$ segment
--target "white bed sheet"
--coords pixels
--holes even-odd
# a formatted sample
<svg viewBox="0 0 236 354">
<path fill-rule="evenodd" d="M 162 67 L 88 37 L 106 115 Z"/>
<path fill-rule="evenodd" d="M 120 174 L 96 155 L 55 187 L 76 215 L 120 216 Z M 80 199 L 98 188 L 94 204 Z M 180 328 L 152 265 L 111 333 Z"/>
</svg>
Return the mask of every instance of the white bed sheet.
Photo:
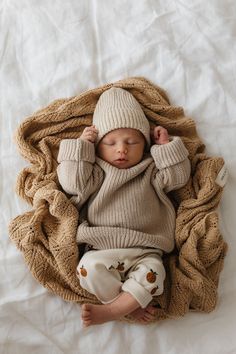
<svg viewBox="0 0 236 354">
<path fill-rule="evenodd" d="M 175 1 L 169 0 L 129 1 L 89 0 L 50 1 L 44 0 L 1 0 L 0 5 L 0 41 L 1 45 L 0 68 L 0 91 L 1 107 L 0 126 L 1 137 L 0 174 L 1 208 L 0 231 L 0 352 L 14 354 L 69 353 L 90 354 L 94 353 L 177 354 L 221 354 L 236 353 L 236 295 L 235 262 L 236 244 L 235 240 L 236 220 L 235 191 L 236 169 L 236 68 L 235 64 L 236 42 L 236 5 L 234 0 L 187 0 Z M 229 177 L 219 210 L 221 230 L 229 247 L 224 269 L 220 277 L 218 306 L 211 314 L 191 313 L 177 320 L 166 320 L 160 323 L 146 326 L 115 322 L 83 329 L 80 320 L 80 307 L 75 304 L 67 303 L 47 291 L 33 278 L 25 264 L 22 256 L 8 237 L 7 225 L 12 218 L 28 210 L 28 206 L 13 193 L 17 174 L 27 164 L 19 155 L 12 139 L 15 129 L 25 117 L 57 98 L 72 96 L 92 88 L 130 76 L 145 76 L 166 90 L 173 104 L 184 106 L 186 114 L 195 119 L 200 136 L 205 143 L 209 154 L 222 156 L 226 161 L 229 171 Z"/>
</svg>

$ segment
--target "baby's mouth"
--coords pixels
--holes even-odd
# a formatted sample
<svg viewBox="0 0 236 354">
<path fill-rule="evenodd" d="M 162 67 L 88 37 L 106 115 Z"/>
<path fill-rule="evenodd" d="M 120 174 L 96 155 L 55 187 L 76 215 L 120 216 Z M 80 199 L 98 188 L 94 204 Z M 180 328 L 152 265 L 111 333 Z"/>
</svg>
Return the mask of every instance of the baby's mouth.
<svg viewBox="0 0 236 354">
<path fill-rule="evenodd" d="M 128 160 L 124 158 L 120 158 L 115 160 L 115 161 L 121 162 L 128 161 Z"/>
</svg>

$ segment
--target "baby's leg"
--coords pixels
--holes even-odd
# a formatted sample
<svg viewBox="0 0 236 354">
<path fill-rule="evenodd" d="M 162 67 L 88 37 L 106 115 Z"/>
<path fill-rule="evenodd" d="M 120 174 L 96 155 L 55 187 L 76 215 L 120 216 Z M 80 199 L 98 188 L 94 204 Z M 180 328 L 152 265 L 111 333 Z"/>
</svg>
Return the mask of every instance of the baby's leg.
<svg viewBox="0 0 236 354">
<path fill-rule="evenodd" d="M 155 316 L 157 312 L 157 308 L 149 304 L 152 299 L 153 295 L 160 295 L 163 291 L 163 285 L 165 277 L 165 270 L 161 258 L 158 254 L 148 254 L 147 256 L 140 259 L 132 268 L 128 274 L 128 278 L 122 287 L 122 290 L 130 293 L 137 299 L 141 306 L 130 314 L 132 318 L 133 317 L 143 323 L 147 323 L 154 320 Z"/>
<path fill-rule="evenodd" d="M 97 250 L 95 251 L 90 251 L 84 254 L 84 255 L 81 259 L 77 268 L 77 274 L 80 280 L 81 287 L 85 289 L 92 294 L 93 294 L 103 303 L 109 303 L 113 301 L 120 294 L 122 285 L 121 278 L 119 271 L 113 267 L 109 267 L 112 263 L 113 259 L 110 252 L 102 250 Z"/>
<path fill-rule="evenodd" d="M 121 281 L 121 273 L 123 270 L 123 262 L 117 261 L 115 256 L 118 252 L 103 250 L 99 251 L 89 251 L 83 256 L 77 268 L 77 273 L 82 287 L 97 297 L 104 305 L 98 305 L 86 304 L 82 306 L 82 318 L 85 327 L 94 324 L 98 324 L 119 318 L 131 312 L 139 306 L 138 302 L 130 295 L 121 293 L 121 288 L 123 284 Z"/>
<path fill-rule="evenodd" d="M 129 314 L 141 306 L 136 299 L 130 294 L 126 292 L 121 292 L 119 296 L 112 302 L 108 304 L 103 305 L 99 305 L 87 304 L 82 305 L 82 317 L 83 323 L 85 327 L 96 324 L 100 324 L 104 323 L 108 321 L 116 320 L 128 314 Z"/>
<path fill-rule="evenodd" d="M 128 274 L 128 278 L 122 287 L 122 290 L 129 292 L 137 299 L 144 309 L 152 299 L 153 296 L 157 296 L 162 294 L 164 289 L 164 280 L 166 275 L 165 271 L 161 257 L 157 254 L 149 254 L 144 257 L 137 261 L 137 262 L 131 269 Z"/>
<path fill-rule="evenodd" d="M 129 274 L 129 279 L 126 280 L 124 284 L 120 281 L 119 272 L 124 269 L 126 262 L 118 262 L 118 267 L 112 267 L 104 266 L 104 260 L 107 253 L 103 251 L 89 251 L 87 257 L 92 258 L 92 266 L 88 264 L 86 257 L 80 261 L 79 269 L 80 273 L 81 285 L 90 292 L 95 294 L 105 305 L 99 305 L 86 304 L 82 306 L 82 316 L 83 322 L 86 327 L 93 324 L 100 324 L 109 321 L 118 319 L 130 313 L 132 317 L 146 323 L 154 320 L 157 309 L 149 304 L 152 299 L 154 291 L 160 294 L 162 291 L 159 278 L 159 288 L 153 280 L 154 273 L 150 272 L 150 267 L 156 270 L 155 264 L 153 264 L 153 258 L 146 257 L 137 262 Z M 154 263 L 158 262 L 163 267 L 159 257 L 154 255 Z M 102 253 L 102 262 L 98 263 L 97 256 Z M 147 274 L 151 279 L 151 285 L 146 279 Z M 85 279 L 89 273 L 92 277 L 88 283 L 89 279 Z M 116 290 L 112 295 L 110 292 L 112 288 Z M 160 277 L 160 267 L 158 267 Z M 164 277 L 162 273 L 162 283 Z"/>
</svg>

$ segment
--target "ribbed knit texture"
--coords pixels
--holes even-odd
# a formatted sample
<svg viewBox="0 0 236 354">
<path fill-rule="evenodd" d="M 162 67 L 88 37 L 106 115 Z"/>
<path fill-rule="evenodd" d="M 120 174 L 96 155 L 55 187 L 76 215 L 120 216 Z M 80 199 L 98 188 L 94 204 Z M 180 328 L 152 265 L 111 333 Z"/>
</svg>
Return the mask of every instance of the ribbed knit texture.
<svg viewBox="0 0 236 354">
<path fill-rule="evenodd" d="M 152 146 L 151 155 L 136 165 L 128 169 L 119 169 L 98 158 L 95 164 L 95 152 L 91 143 L 80 139 L 61 141 L 58 158 L 58 172 L 59 180 L 64 190 L 71 194 L 76 194 L 78 206 L 82 205 L 81 200 L 86 201 L 91 196 L 91 199 L 88 203 L 87 220 L 79 226 L 76 240 L 80 243 L 87 243 L 98 249 L 137 247 L 148 247 L 157 248 L 169 253 L 174 247 L 175 211 L 165 192 L 181 187 L 188 182 L 190 174 L 190 164 L 188 158 L 188 152 L 179 137 L 175 137 L 171 142 L 162 146 L 158 145 Z M 91 195 L 91 191 L 87 188 L 88 184 L 92 186 L 95 197 Z"/>
<path fill-rule="evenodd" d="M 127 91 L 120 88 L 112 87 L 103 93 L 100 97 L 98 101 L 94 112 L 93 119 L 93 124 L 97 127 L 98 131 L 98 136 L 96 140 L 97 145 L 102 138 L 102 137 L 112 130 L 120 128 L 131 128 L 139 130 L 144 136 L 149 147 L 150 143 L 150 126 L 148 121 L 140 105 L 133 95 Z"/>
<path fill-rule="evenodd" d="M 75 199 L 63 192 L 59 184 L 56 173 L 59 144 L 62 139 L 78 139 L 84 127 L 92 124 L 92 115 L 100 94 L 113 86 L 123 88 L 132 94 L 140 104 L 151 125 L 160 125 L 166 128 L 171 136 L 180 136 L 188 151 L 191 162 L 191 177 L 186 186 L 169 194 L 177 212 L 175 235 L 176 250 L 164 258 L 165 269 L 167 274 L 162 295 L 154 298 L 153 302 L 159 307 L 156 317 L 157 320 L 175 316 L 181 316 L 190 310 L 209 312 L 216 307 L 218 282 L 226 250 L 226 245 L 219 230 L 217 210 L 223 190 L 215 181 L 224 163 L 223 158 L 209 157 L 204 153 L 204 146 L 197 134 L 194 121 L 184 115 L 183 108 L 171 106 L 165 91 L 143 78 L 128 78 L 81 94 L 71 98 L 54 101 L 49 106 L 38 111 L 21 123 L 16 133 L 16 141 L 21 154 L 30 164 L 19 175 L 16 187 L 17 193 L 32 206 L 32 210 L 21 215 L 12 220 L 9 226 L 10 237 L 21 251 L 31 272 L 42 285 L 67 301 L 97 303 L 97 299 L 81 288 L 75 271 L 81 254 L 76 242 L 76 234 L 78 226 L 78 211 L 74 205 Z"/>
</svg>

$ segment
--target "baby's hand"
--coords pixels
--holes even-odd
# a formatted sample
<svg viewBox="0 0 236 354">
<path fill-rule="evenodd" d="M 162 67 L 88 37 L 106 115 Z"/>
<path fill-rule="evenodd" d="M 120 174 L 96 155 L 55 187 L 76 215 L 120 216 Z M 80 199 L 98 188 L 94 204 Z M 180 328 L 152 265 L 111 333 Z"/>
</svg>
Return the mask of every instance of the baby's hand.
<svg viewBox="0 0 236 354">
<path fill-rule="evenodd" d="M 164 128 L 161 126 L 156 126 L 152 132 L 151 135 L 152 141 L 156 144 L 162 145 L 163 144 L 169 143 L 169 138 L 168 131 Z"/>
<path fill-rule="evenodd" d="M 97 137 L 98 133 L 98 131 L 94 125 L 93 125 L 89 127 L 87 127 L 85 128 L 80 137 L 80 139 L 91 142 L 92 143 L 94 143 Z"/>
</svg>

